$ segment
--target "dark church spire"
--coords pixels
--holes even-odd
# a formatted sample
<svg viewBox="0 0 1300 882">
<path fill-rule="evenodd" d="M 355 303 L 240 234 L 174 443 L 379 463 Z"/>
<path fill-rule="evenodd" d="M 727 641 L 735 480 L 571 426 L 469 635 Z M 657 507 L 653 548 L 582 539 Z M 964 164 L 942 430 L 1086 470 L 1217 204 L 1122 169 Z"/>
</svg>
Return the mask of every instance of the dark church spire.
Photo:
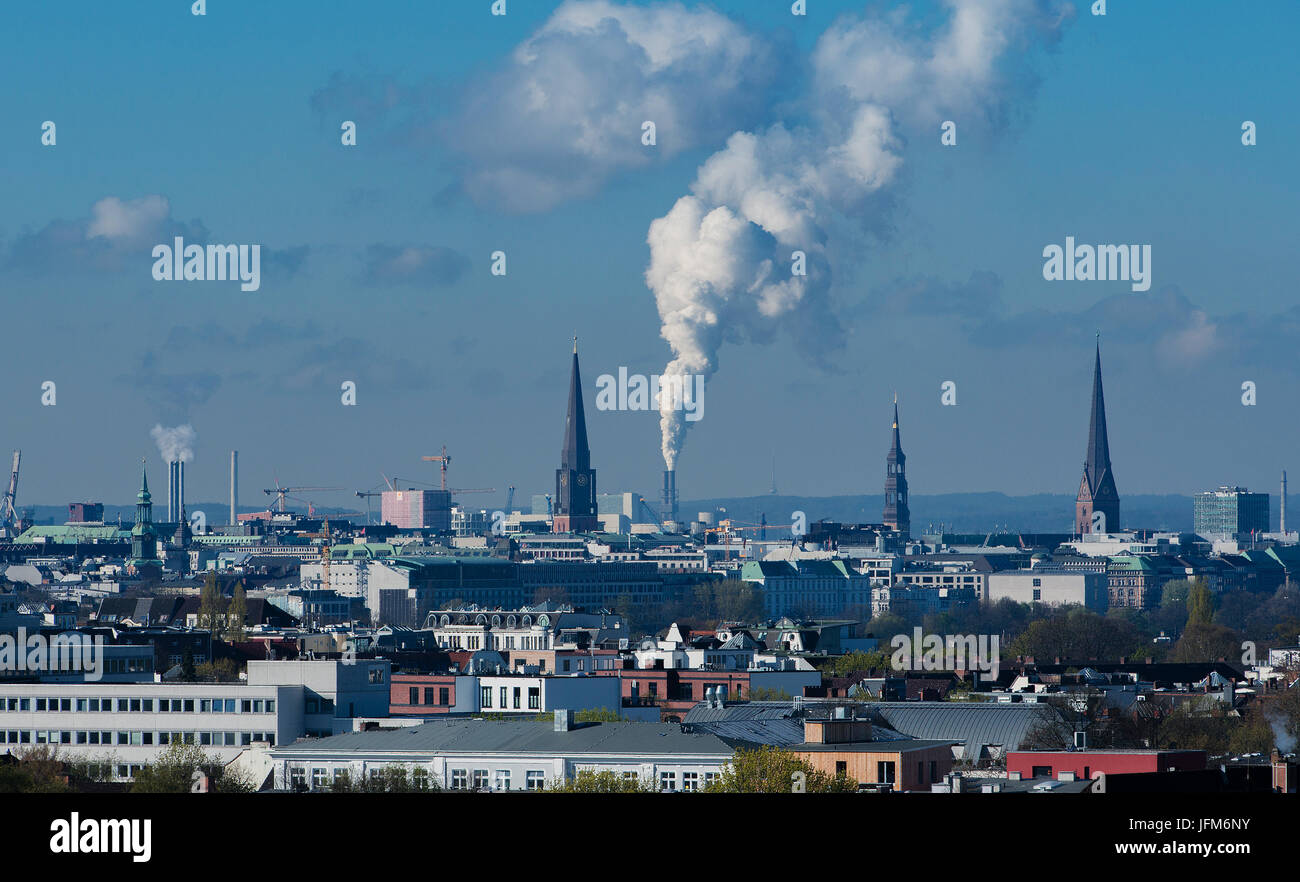
<svg viewBox="0 0 1300 882">
<path fill-rule="evenodd" d="M 1082 479 L 1076 502 L 1076 532 L 1083 534 L 1094 532 L 1094 524 L 1101 532 L 1115 532 L 1120 529 L 1119 512 L 1119 499 L 1114 479 L 1110 457 L 1100 358 L 1099 334 L 1095 357 L 1089 433 Z M 1097 511 L 1104 515 L 1098 520 Z"/>
<path fill-rule="evenodd" d="M 556 533 L 595 531 L 598 527 L 595 480 L 595 471 L 591 466 L 577 350 L 577 339 L 575 335 L 568 405 L 560 467 L 556 473 L 556 490 L 552 529 Z"/>
<path fill-rule="evenodd" d="M 885 488 L 885 501 L 883 520 L 886 525 L 900 532 L 906 539 L 910 532 L 910 513 L 905 465 L 906 457 L 901 448 L 897 399 L 895 393 L 893 415 L 891 447 L 887 456 L 887 476 Z"/>
<path fill-rule="evenodd" d="M 577 349 L 577 338 L 575 334 L 571 371 L 571 377 L 564 438 L 561 456 L 561 466 L 566 469 L 585 470 L 590 468 L 590 451 L 588 443 Z"/>
</svg>

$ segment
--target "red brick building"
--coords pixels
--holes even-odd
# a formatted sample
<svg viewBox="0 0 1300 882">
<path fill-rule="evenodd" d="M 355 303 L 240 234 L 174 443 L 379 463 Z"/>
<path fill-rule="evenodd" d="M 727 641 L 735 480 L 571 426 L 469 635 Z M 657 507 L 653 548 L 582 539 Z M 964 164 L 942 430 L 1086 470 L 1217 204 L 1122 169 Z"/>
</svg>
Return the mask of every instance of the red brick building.
<svg viewBox="0 0 1300 882">
<path fill-rule="evenodd" d="M 1063 771 L 1072 773 L 1077 780 L 1085 780 L 1100 772 L 1109 775 L 1174 771 L 1197 771 L 1206 769 L 1206 752 L 1198 750 L 1119 749 L 1115 750 L 1042 751 L 1007 751 L 1007 776 L 1019 775 L 1020 779 L 1045 778 L 1058 779 Z"/>
</svg>

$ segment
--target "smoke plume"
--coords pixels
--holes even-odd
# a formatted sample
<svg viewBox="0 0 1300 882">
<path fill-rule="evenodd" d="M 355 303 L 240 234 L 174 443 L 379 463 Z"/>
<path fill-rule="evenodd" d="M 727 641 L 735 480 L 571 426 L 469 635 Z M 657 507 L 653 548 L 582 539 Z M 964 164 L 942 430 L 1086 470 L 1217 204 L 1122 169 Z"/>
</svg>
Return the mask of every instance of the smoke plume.
<svg viewBox="0 0 1300 882">
<path fill-rule="evenodd" d="M 175 461 L 188 462 L 193 459 L 193 445 L 197 437 L 196 433 L 190 424 L 172 427 L 164 427 L 160 424 L 156 424 L 151 431 L 151 435 L 155 442 L 164 462 L 169 463 Z"/>
<path fill-rule="evenodd" d="M 650 261 L 644 277 L 655 297 L 664 337 L 673 352 L 664 375 L 715 374 L 723 342 L 768 342 L 783 328 L 806 359 L 825 368 L 845 340 L 831 300 L 833 239 L 881 224 L 888 189 L 897 177 L 908 135 L 938 139 L 943 119 L 997 123 L 1032 77 L 1004 72 L 1002 62 L 1036 33 L 1053 40 L 1074 7 L 1046 0 L 947 0 L 949 20 L 928 38 L 898 15 L 842 18 L 821 35 L 813 52 L 806 122 L 796 127 L 778 123 L 757 132 L 737 132 L 699 168 L 689 192 L 649 227 Z M 665 397 L 660 400 L 662 451 L 667 468 L 674 469 L 688 424 L 678 403 Z"/>
</svg>

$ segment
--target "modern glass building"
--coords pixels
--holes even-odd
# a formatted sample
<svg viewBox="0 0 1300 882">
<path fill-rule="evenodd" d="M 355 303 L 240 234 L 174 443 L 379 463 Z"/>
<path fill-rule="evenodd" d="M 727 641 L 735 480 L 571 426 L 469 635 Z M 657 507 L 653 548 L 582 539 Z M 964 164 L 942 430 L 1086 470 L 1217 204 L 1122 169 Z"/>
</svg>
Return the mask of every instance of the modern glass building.
<svg viewBox="0 0 1300 882">
<path fill-rule="evenodd" d="M 1222 486 L 1216 490 L 1199 493 L 1194 500 L 1194 531 L 1201 536 L 1213 534 L 1228 535 L 1246 533 L 1254 531 L 1267 532 L 1269 528 L 1269 495 L 1265 493 L 1251 493 L 1246 488 Z"/>
</svg>

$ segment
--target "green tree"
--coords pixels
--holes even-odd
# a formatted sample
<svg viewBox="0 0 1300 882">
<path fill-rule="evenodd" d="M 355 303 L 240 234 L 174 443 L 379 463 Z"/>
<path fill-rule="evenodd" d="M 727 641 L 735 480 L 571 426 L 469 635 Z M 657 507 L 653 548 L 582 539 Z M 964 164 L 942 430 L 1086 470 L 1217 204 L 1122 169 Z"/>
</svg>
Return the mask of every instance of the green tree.
<svg viewBox="0 0 1300 882">
<path fill-rule="evenodd" d="M 205 583 L 200 596 L 200 609 L 198 617 L 198 627 L 209 631 L 214 639 L 220 637 L 222 632 L 221 619 L 223 600 L 216 573 L 210 572 L 205 577 Z"/>
<path fill-rule="evenodd" d="M 793 793 L 796 772 L 802 774 L 805 791 L 810 793 L 857 792 L 858 782 L 843 775 L 832 776 L 815 768 L 789 750 L 772 745 L 764 745 L 754 750 L 739 749 L 723 768 L 719 776 L 706 786 L 705 792 L 728 793 Z"/>
<path fill-rule="evenodd" d="M 836 676 L 845 676 L 859 671 L 880 670 L 887 670 L 890 666 L 890 659 L 889 654 L 879 650 L 869 652 L 855 651 L 838 656 L 833 659 L 831 671 Z"/>
<path fill-rule="evenodd" d="M 194 682 L 197 677 L 197 673 L 191 648 L 187 646 L 184 651 L 182 658 L 181 669 L 181 679 L 187 682 Z"/>
<path fill-rule="evenodd" d="M 1187 624 L 1188 628 L 1197 625 L 1212 625 L 1214 616 L 1214 599 L 1208 587 L 1202 579 L 1197 578 L 1188 593 L 1187 601 L 1188 615 Z"/>
<path fill-rule="evenodd" d="M 547 785 L 547 790 L 554 792 L 575 793 L 644 793 L 655 792 L 654 786 L 646 782 L 642 782 L 638 776 L 625 777 L 618 773 L 607 770 L 603 771 L 581 770 L 571 779 L 563 781 L 557 780 Z"/>
<path fill-rule="evenodd" d="M 200 775 L 206 776 L 208 783 L 208 792 L 249 792 L 254 788 L 234 774 L 227 774 L 223 763 L 217 757 L 204 753 L 201 746 L 174 741 L 154 761 L 137 771 L 131 792 L 150 793 L 190 793 Z"/>
<path fill-rule="evenodd" d="M 227 639 L 231 641 L 243 641 L 246 636 L 245 620 L 247 616 L 247 601 L 245 589 L 241 580 L 236 586 L 226 613 Z"/>
<path fill-rule="evenodd" d="M 14 754 L 18 761 L 15 765 L 0 767 L 0 793 L 66 793 L 70 790 L 67 766 L 59 757 L 57 747 L 48 745 L 36 745 Z"/>
</svg>

